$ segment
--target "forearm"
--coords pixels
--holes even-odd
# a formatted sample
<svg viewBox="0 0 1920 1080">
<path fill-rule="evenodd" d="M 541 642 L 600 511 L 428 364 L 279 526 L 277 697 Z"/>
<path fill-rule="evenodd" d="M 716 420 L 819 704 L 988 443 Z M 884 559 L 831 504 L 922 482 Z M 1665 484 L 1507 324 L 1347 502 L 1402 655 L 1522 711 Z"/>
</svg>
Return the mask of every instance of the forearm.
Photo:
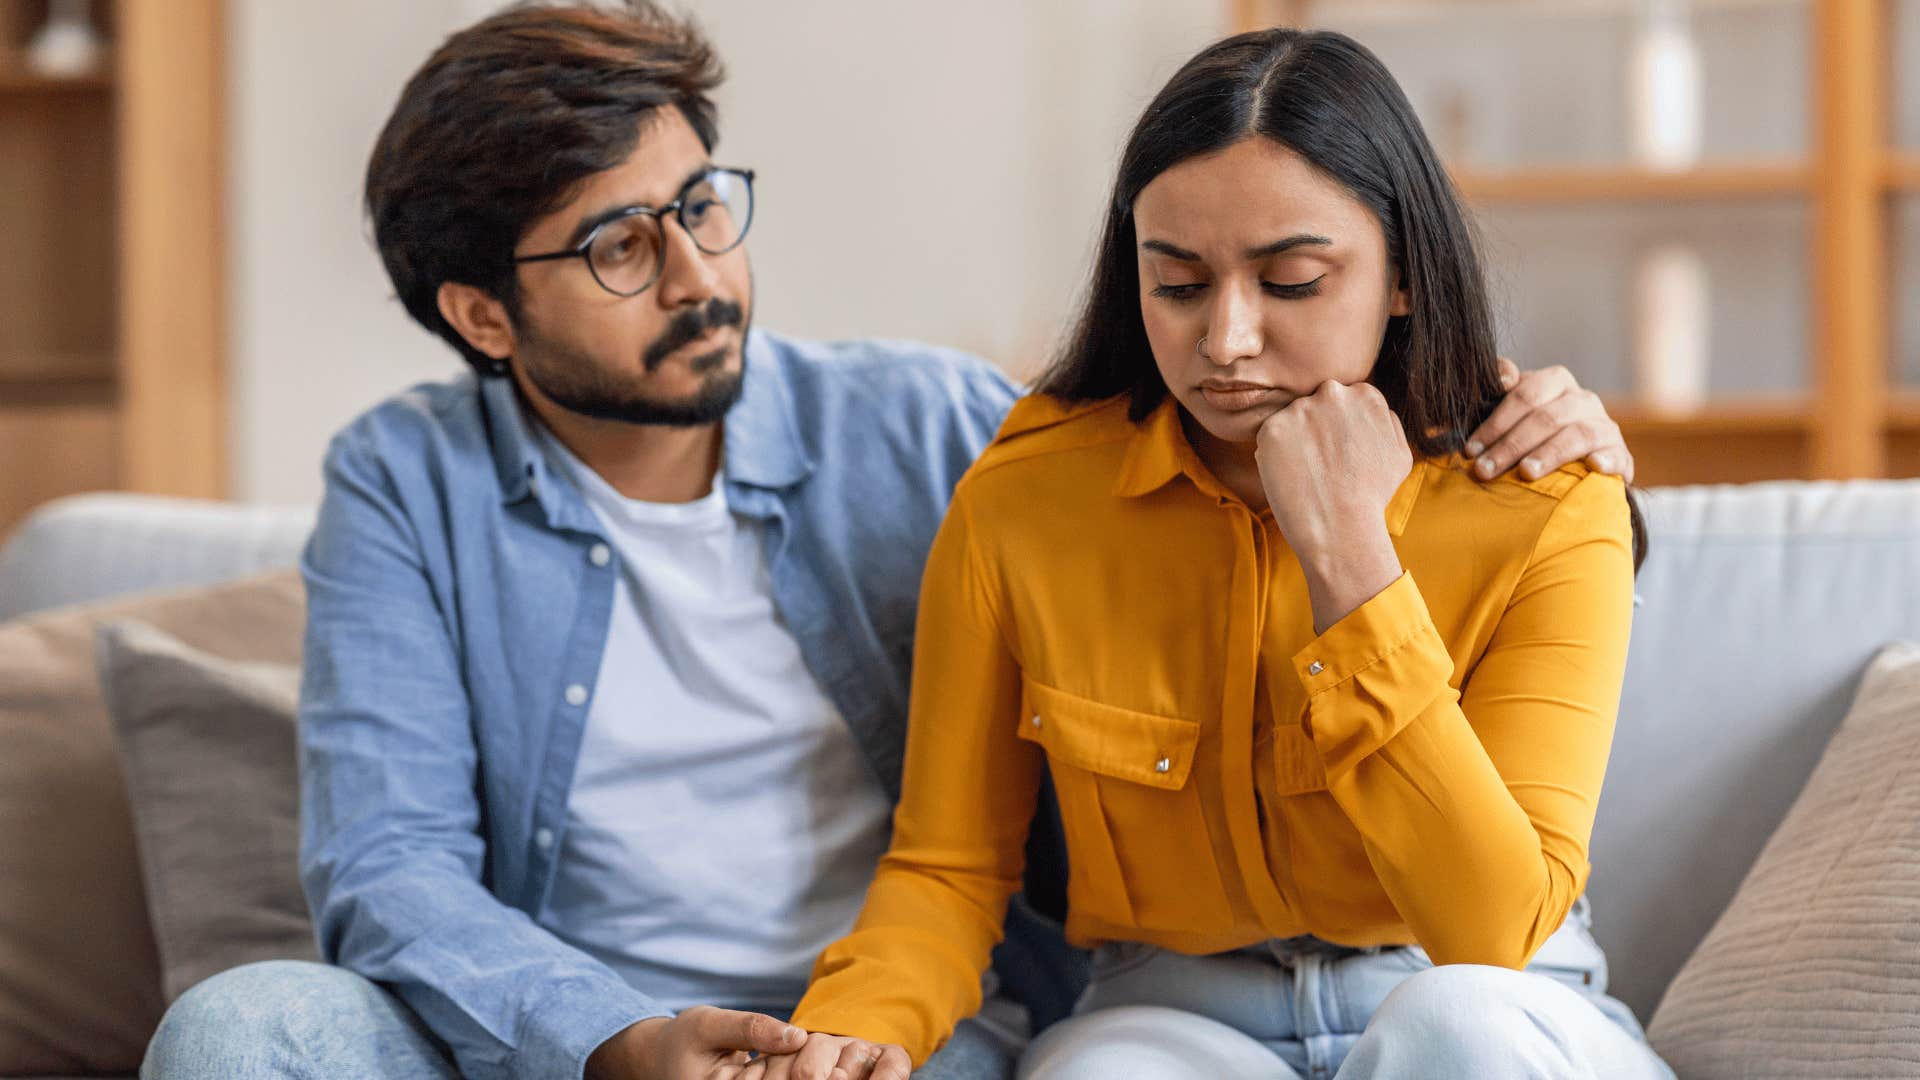
<svg viewBox="0 0 1920 1080">
<path fill-rule="evenodd" d="M 1586 880 L 1585 836 L 1545 835 L 1507 788 L 1450 691 L 1383 745 L 1329 781 L 1329 791 L 1359 833 L 1379 882 L 1401 917 L 1436 963 L 1477 963 L 1521 969 L 1566 915 Z"/>
<path fill-rule="evenodd" d="M 998 623 L 987 585 L 992 579 L 971 549 L 963 488 L 930 554 L 921 596 L 901 801 L 894 815 L 894 836 L 852 933 L 823 952 L 793 1022 L 811 1029 L 903 1046 L 919 1064 L 950 1035 L 953 1025 L 979 1008 L 980 979 L 1001 932 L 1007 903 L 1020 884 L 1026 838 L 1045 761 L 1038 747 L 1021 738 L 1022 676 Z"/>
<path fill-rule="evenodd" d="M 895 863 L 877 877 L 855 930 L 821 954 L 808 992 L 794 1013 L 793 1023 L 804 1028 L 903 1046 L 917 1066 L 947 1040 L 957 1022 L 979 1010 L 981 977 L 1001 936 L 1001 922 L 1015 883 L 998 881 L 956 882 Z"/>
<path fill-rule="evenodd" d="M 1586 846 L 1611 730 L 1610 655 L 1585 664 L 1568 638 L 1506 646 L 1476 673 L 1478 698 L 1465 704 L 1452 686 L 1454 661 L 1432 622 L 1413 578 L 1405 574 L 1348 614 L 1293 659 L 1308 698 L 1307 730 L 1322 758 L 1331 793 L 1361 834 L 1381 883 L 1420 942 L 1439 961 L 1521 966 L 1563 917 L 1587 877 Z M 1513 762 L 1504 774 L 1480 729 L 1495 733 L 1496 745 Z M 1482 724 L 1470 723 L 1467 707 L 1485 713 Z"/>
<path fill-rule="evenodd" d="M 579 1075 L 587 1056 L 612 1035 L 642 1018 L 668 1015 L 668 1010 L 632 987 L 604 965 L 562 941 L 485 890 L 455 853 L 422 851 L 415 840 L 402 845 L 372 844 L 353 854 L 343 839 L 321 847 L 307 866 L 307 883 L 325 958 L 392 988 L 453 1051 L 464 1075 L 501 1078 L 528 1075 Z"/>
</svg>

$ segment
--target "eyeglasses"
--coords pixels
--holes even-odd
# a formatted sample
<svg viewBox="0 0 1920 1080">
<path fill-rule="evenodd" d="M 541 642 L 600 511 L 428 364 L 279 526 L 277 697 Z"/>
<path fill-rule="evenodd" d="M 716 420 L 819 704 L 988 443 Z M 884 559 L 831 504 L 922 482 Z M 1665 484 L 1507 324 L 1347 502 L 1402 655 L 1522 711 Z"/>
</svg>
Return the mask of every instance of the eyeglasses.
<svg viewBox="0 0 1920 1080">
<path fill-rule="evenodd" d="M 709 255 L 721 255 L 740 245 L 752 220 L 754 171 L 745 169 L 715 168 L 696 177 L 684 186 L 673 201 L 659 208 L 631 207 L 596 226 L 578 245 L 566 250 L 513 258 L 514 264 L 576 258 L 584 259 L 597 283 L 607 291 L 623 298 L 637 295 L 656 283 L 665 260 L 665 217 L 672 213 L 699 250 Z"/>
</svg>

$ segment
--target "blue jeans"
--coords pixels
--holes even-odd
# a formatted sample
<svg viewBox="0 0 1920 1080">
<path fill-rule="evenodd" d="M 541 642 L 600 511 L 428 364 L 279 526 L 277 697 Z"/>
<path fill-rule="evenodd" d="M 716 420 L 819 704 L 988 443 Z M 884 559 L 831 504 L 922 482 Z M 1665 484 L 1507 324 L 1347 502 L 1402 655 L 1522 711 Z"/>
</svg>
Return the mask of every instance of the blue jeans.
<svg viewBox="0 0 1920 1080">
<path fill-rule="evenodd" d="M 1112 943 L 1095 950 L 1092 981 L 1070 1018 L 1035 1038 L 1019 1065 L 1019 1080 L 1084 1080 L 1126 1075 L 1131 1080 L 1191 1080 L 1227 1076 L 1281 1080 L 1357 1080 L 1380 1077 L 1480 1080 L 1514 1077 L 1602 1080 L 1673 1080 L 1673 1073 L 1650 1049 L 1630 1009 L 1605 994 L 1605 960 L 1588 934 L 1584 901 L 1525 972 L 1478 965 L 1434 966 L 1419 947 L 1350 948 L 1306 936 L 1272 941 L 1214 956 L 1189 956 L 1137 943 Z"/>
<path fill-rule="evenodd" d="M 340 967 L 301 961 L 269 961 L 242 966 L 203 981 L 178 999 L 167 1012 L 150 1044 L 141 1071 L 141 1080 L 238 1080 L 242 1078 L 409 1080 L 459 1080 L 448 1051 L 398 998 L 362 976 Z M 962 1023 L 951 1041 L 914 1076 L 939 1080 L 1006 1080 L 1023 1039 L 1016 1021 L 1009 1025 L 986 1014 Z"/>
</svg>

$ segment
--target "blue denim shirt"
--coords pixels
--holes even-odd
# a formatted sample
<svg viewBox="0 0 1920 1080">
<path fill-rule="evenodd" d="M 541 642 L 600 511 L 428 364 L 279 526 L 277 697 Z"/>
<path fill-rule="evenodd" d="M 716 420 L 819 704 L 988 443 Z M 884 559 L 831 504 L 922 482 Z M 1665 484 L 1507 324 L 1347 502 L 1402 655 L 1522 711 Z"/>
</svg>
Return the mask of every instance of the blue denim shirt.
<svg viewBox="0 0 1920 1080">
<path fill-rule="evenodd" d="M 359 418 L 332 441 L 325 463 L 326 494 L 303 563 L 309 608 L 301 698 L 302 876 L 324 957 L 389 986 L 451 1047 L 464 1076 L 579 1076 L 591 1050 L 630 1022 L 668 1012 L 603 965 L 560 941 L 534 922 L 552 881 L 582 732 L 605 646 L 618 564 L 594 562 L 599 524 L 567 477 L 547 468 L 509 379 L 466 377 L 412 388 Z M 725 422 L 723 481 L 734 512 L 766 520 L 774 599 L 820 685 L 846 719 L 883 789 L 898 797 L 915 614 L 923 563 L 956 482 L 995 432 L 1018 392 L 996 369 L 974 358 L 921 346 L 801 343 L 756 330 L 748 339 L 744 394 Z"/>
</svg>

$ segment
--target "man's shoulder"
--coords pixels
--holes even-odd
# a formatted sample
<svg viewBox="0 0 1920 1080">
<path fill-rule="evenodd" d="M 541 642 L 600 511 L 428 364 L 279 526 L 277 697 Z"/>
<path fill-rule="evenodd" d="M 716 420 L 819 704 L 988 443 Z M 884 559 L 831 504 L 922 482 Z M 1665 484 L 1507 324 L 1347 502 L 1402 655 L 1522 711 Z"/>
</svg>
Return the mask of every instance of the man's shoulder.
<svg viewBox="0 0 1920 1080">
<path fill-rule="evenodd" d="M 390 470 L 423 467 L 432 459 L 470 455 L 485 460 L 489 452 L 486 435 L 487 419 L 480 380 L 473 373 L 461 373 L 445 379 L 421 382 L 388 397 L 353 418 L 334 436 L 329 453 L 330 458 L 349 457 L 363 464 L 379 464 Z"/>
<path fill-rule="evenodd" d="M 1001 369 L 981 357 L 956 349 L 913 341 L 877 339 L 810 340 L 761 331 L 764 340 L 795 379 L 797 392 L 824 396 L 863 399 L 883 396 L 899 403 L 986 406 L 1003 415 L 1020 392 L 1016 384 Z"/>
</svg>

